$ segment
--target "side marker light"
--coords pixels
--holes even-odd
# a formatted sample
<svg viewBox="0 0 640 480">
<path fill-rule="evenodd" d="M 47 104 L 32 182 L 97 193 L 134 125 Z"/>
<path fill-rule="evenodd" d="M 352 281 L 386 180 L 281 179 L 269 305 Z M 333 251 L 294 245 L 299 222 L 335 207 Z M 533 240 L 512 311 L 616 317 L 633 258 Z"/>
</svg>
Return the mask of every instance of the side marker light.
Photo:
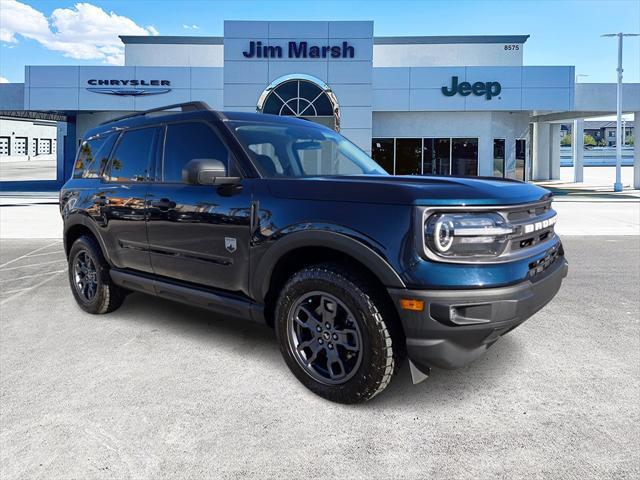
<svg viewBox="0 0 640 480">
<path fill-rule="evenodd" d="M 401 308 L 405 310 L 416 311 L 424 311 L 425 302 L 421 300 L 411 299 L 406 299 L 404 298 L 400 300 L 400 304 Z"/>
</svg>

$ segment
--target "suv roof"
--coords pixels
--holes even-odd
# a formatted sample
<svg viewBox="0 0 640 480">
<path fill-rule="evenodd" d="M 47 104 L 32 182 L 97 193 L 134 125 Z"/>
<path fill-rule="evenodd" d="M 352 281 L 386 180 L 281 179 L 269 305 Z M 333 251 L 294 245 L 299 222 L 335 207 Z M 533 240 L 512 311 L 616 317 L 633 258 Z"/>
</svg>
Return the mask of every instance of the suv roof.
<svg viewBox="0 0 640 480">
<path fill-rule="evenodd" d="M 111 131 L 157 124 L 160 116 L 163 122 L 177 120 L 210 118 L 225 121 L 230 120 L 251 121 L 281 124 L 310 126 L 318 128 L 327 128 L 320 124 L 293 117 L 247 112 L 224 112 L 213 110 L 204 102 L 196 101 L 170 105 L 133 113 L 106 121 L 88 131 L 85 135 L 85 139 Z"/>
</svg>

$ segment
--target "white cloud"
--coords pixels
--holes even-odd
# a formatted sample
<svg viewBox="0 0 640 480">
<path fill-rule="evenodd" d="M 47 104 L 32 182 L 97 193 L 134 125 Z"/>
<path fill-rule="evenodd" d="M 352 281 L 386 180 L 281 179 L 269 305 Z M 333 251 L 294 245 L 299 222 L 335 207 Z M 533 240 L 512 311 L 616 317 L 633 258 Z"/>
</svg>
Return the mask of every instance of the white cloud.
<svg viewBox="0 0 640 480">
<path fill-rule="evenodd" d="M 184 24 L 182 24 L 183 29 L 190 30 L 188 29 L 198 30 L 200 27 L 198 25 L 194 24 L 190 25 Z"/>
<path fill-rule="evenodd" d="M 88 3 L 76 3 L 73 8 L 59 8 L 54 10 L 49 18 L 35 8 L 15 0 L 0 0 L 0 41 L 11 44 L 17 43 L 19 36 L 37 41 L 47 49 L 61 52 L 68 57 L 86 60 L 100 60 L 106 63 L 117 65 L 124 63 L 124 47 L 118 35 L 159 35 L 157 30 L 154 26 L 141 27 L 127 17 L 121 16 L 112 11 L 108 13 L 101 8 Z"/>
<path fill-rule="evenodd" d="M 0 76 L 0 84 L 6 83 L 10 83 L 8 79 L 5 77 Z"/>
</svg>

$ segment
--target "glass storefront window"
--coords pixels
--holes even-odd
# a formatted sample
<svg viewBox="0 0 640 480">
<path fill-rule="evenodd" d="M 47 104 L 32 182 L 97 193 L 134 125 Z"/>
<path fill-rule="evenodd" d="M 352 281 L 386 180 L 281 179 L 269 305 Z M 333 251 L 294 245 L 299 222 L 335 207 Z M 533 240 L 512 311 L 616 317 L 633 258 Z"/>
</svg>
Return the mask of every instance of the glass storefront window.
<svg viewBox="0 0 640 480">
<path fill-rule="evenodd" d="M 478 138 L 373 138 L 372 143 L 372 158 L 390 174 L 401 175 L 445 175 L 478 176 Z M 502 172 L 504 172 L 504 140 L 499 140 L 503 143 L 502 158 L 503 156 Z"/>
<path fill-rule="evenodd" d="M 396 162 L 395 175 L 421 175 L 422 145 L 422 140 L 418 138 L 414 139 L 398 138 L 396 141 Z"/>
<path fill-rule="evenodd" d="M 515 157 L 516 161 L 516 166 L 515 177 L 517 180 L 526 181 L 526 139 L 516 139 L 516 153 Z"/>
<path fill-rule="evenodd" d="M 494 139 L 493 144 L 493 176 L 503 178 L 505 171 L 505 139 Z"/>
<path fill-rule="evenodd" d="M 451 175 L 466 176 L 477 176 L 478 172 L 478 138 L 452 138 L 452 150 Z"/>
<path fill-rule="evenodd" d="M 394 138 L 374 138 L 372 141 L 372 158 L 390 174 L 394 174 Z"/>
<path fill-rule="evenodd" d="M 426 138 L 422 141 L 424 142 L 423 153 L 423 175 L 450 175 L 450 157 L 451 143 L 449 138 Z"/>
</svg>

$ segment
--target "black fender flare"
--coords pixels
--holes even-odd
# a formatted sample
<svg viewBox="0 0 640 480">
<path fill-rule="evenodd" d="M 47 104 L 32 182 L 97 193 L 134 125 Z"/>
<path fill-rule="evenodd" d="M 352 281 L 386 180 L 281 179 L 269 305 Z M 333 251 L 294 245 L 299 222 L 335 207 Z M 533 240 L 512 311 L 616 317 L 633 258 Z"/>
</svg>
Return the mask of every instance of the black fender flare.
<svg viewBox="0 0 640 480">
<path fill-rule="evenodd" d="M 392 288 L 406 288 L 405 284 L 393 267 L 379 254 L 364 243 L 347 235 L 333 231 L 315 230 L 307 230 L 291 233 L 276 241 L 263 255 L 252 276 L 255 280 L 252 289 L 255 299 L 262 303 L 268 294 L 273 272 L 279 261 L 288 253 L 298 248 L 309 247 L 319 247 L 333 249 L 349 256 L 366 266 L 378 279 L 384 286 Z"/>
<path fill-rule="evenodd" d="M 113 266 L 108 249 L 107 249 L 101 234 L 95 223 L 88 215 L 80 213 L 70 213 L 64 220 L 64 224 L 63 241 L 66 255 L 68 255 L 67 242 L 67 233 L 74 227 L 80 225 L 86 227 L 94 236 L 97 240 L 104 256 L 108 263 Z"/>
</svg>

